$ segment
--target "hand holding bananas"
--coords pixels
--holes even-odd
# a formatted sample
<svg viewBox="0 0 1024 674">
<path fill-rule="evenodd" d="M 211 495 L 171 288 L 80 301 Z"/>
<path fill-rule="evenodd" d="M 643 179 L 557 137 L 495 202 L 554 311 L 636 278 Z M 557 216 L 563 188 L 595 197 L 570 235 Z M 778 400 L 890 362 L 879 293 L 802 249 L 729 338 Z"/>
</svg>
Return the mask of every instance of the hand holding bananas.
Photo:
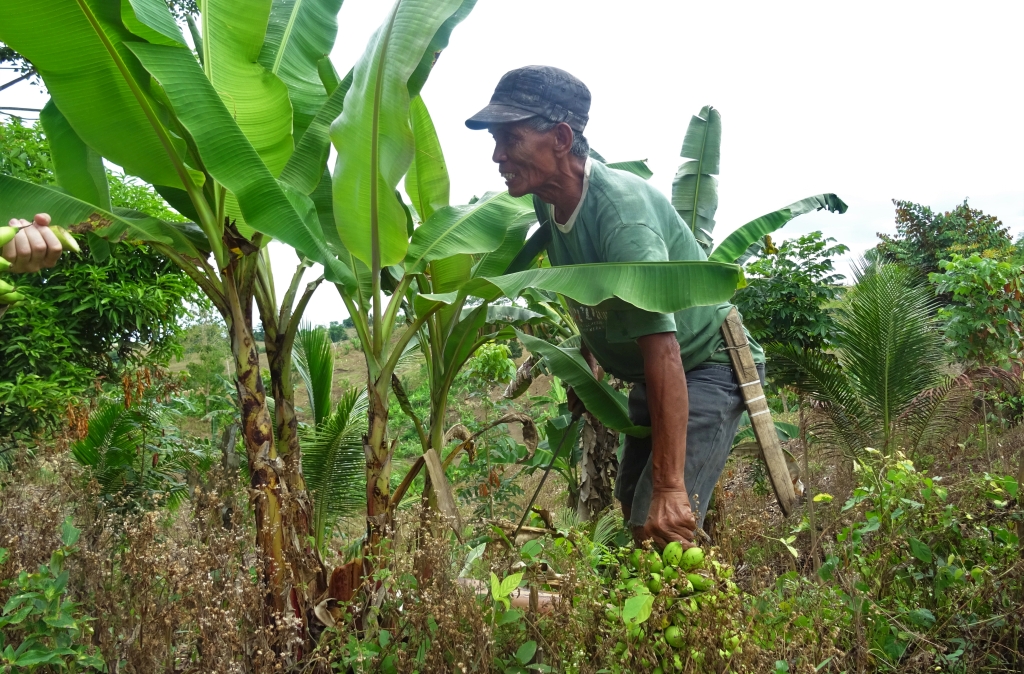
<svg viewBox="0 0 1024 674">
<path fill-rule="evenodd" d="M 65 247 L 79 253 L 78 245 L 67 231 L 60 227 L 50 225 L 51 218 L 47 213 L 36 214 L 32 223 L 22 219 L 12 219 L 8 226 L 0 227 L 0 271 L 23 272 L 33 272 L 45 267 L 53 267 Z M 7 307 L 25 298 L 11 284 L 0 278 L 0 316 L 4 313 Z"/>
<path fill-rule="evenodd" d="M 7 270 L 14 272 L 34 272 L 46 267 L 53 267 L 65 247 L 78 252 L 78 247 L 74 240 L 62 227 L 50 226 L 51 217 L 44 212 L 35 216 L 32 222 L 21 219 L 11 219 L 8 226 L 0 227 L 0 243 L 3 262 L 0 262 L 0 271 Z"/>
</svg>

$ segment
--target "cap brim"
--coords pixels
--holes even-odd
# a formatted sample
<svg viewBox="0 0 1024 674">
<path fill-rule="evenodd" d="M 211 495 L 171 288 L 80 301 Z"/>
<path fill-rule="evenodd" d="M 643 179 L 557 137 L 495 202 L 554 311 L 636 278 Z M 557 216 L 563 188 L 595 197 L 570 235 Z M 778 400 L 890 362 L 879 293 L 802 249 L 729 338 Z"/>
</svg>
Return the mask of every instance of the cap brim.
<svg viewBox="0 0 1024 674">
<path fill-rule="evenodd" d="M 499 104 L 490 104 L 464 122 L 468 128 L 475 130 L 481 130 L 493 125 L 521 121 L 536 116 L 536 113 L 512 106 Z"/>
</svg>

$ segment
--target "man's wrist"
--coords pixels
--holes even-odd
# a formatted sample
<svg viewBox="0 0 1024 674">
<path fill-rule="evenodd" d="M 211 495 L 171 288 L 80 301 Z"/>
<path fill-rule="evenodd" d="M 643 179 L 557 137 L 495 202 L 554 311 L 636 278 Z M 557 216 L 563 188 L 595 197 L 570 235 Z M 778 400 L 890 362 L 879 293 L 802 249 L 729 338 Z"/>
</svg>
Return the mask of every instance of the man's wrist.
<svg viewBox="0 0 1024 674">
<path fill-rule="evenodd" d="M 673 482 L 667 483 L 663 483 L 655 482 L 653 485 L 653 491 L 656 493 L 668 494 L 677 493 L 681 493 L 686 494 L 687 492 L 684 482 L 677 483 Z"/>
</svg>

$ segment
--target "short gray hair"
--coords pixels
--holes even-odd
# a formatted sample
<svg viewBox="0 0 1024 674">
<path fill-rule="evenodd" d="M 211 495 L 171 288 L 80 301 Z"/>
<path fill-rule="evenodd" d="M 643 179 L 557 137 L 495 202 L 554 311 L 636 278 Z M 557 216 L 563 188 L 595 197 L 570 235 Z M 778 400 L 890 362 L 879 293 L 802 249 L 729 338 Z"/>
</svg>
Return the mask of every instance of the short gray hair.
<svg viewBox="0 0 1024 674">
<path fill-rule="evenodd" d="M 557 126 L 559 122 L 553 122 L 541 116 L 535 116 L 524 120 L 524 124 L 531 129 L 540 133 L 547 133 Z M 571 148 L 571 154 L 585 159 L 589 156 L 590 150 L 589 143 L 583 134 L 573 131 L 573 140 Z"/>
</svg>

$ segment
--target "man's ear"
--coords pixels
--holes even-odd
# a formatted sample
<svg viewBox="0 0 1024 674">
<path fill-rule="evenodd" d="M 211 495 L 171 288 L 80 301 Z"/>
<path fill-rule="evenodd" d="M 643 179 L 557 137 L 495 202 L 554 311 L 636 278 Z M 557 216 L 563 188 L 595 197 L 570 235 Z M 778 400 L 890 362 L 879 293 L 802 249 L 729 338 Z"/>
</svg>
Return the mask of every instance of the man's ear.
<svg viewBox="0 0 1024 674">
<path fill-rule="evenodd" d="M 554 129 L 556 140 L 554 150 L 557 156 L 562 156 L 569 153 L 571 150 L 574 138 L 574 133 L 571 127 L 567 123 L 563 122 L 557 125 Z"/>
</svg>

